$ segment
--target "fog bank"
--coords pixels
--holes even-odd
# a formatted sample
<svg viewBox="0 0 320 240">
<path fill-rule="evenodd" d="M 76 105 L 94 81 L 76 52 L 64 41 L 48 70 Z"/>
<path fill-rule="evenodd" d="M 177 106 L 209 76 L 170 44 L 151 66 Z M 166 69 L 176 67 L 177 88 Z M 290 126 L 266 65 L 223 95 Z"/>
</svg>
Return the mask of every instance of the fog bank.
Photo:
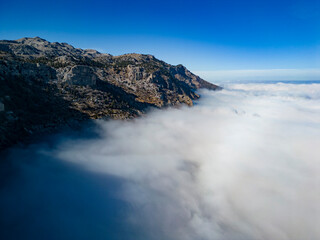
<svg viewBox="0 0 320 240">
<path fill-rule="evenodd" d="M 320 84 L 233 84 L 218 92 L 206 91 L 201 92 L 202 97 L 193 108 L 186 107 L 154 111 L 141 118 L 130 121 L 96 121 L 97 126 L 82 133 L 64 133 L 50 138 L 50 144 L 44 142 L 21 149 L 12 149 L 6 158 L 9 163 L 2 167 L 0 195 L 0 237 L 19 239 L 64 239 L 68 238 L 85 239 L 151 239 L 256 240 L 315 240 L 320 239 L 320 166 Z"/>
</svg>

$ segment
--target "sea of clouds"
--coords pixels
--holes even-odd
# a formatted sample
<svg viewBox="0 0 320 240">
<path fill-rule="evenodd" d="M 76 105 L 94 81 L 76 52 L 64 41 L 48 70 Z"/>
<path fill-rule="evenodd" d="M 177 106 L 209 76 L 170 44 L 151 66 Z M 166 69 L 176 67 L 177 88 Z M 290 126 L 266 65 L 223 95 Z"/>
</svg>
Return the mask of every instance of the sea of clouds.
<svg viewBox="0 0 320 240">
<path fill-rule="evenodd" d="M 202 98 L 194 106 L 152 111 L 145 116 L 131 121 L 98 121 L 79 132 L 65 132 L 49 137 L 41 142 L 22 148 L 14 148 L 5 156 L 6 160 L 1 168 L 0 199 L 0 238 L 5 239 L 122 239 L 223 240 L 320 240 L 320 84 L 229 84 L 221 92 L 201 91 Z"/>
</svg>

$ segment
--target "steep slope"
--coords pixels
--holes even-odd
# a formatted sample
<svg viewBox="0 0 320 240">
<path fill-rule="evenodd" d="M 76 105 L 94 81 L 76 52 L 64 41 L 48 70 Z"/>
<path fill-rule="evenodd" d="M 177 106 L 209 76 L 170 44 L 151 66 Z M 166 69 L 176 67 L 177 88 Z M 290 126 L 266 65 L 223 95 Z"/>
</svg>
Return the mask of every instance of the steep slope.
<svg viewBox="0 0 320 240">
<path fill-rule="evenodd" d="M 199 96 L 195 91 L 200 88 L 206 88 L 215 90 L 220 88 L 215 85 L 207 82 L 193 74 L 181 65 L 174 66 L 157 59 L 153 56 L 140 54 L 127 54 L 119 56 L 114 56 L 89 49 L 78 49 L 66 43 L 49 42 L 38 37 L 33 38 L 24 38 L 13 41 L 4 40 L 0 41 L 0 149 L 9 146 L 22 138 L 36 132 L 47 131 L 77 121 L 106 117 L 117 119 L 123 119 L 132 118 L 142 114 L 148 107 L 161 107 L 182 104 L 192 105 Z"/>
</svg>

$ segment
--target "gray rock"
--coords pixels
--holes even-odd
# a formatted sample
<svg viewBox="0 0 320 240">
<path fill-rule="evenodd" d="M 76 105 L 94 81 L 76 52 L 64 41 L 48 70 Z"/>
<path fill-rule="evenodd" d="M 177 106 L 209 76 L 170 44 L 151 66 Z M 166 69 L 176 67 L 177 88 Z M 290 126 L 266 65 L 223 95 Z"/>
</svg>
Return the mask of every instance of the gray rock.
<svg viewBox="0 0 320 240">
<path fill-rule="evenodd" d="M 62 82 L 66 82 L 72 85 L 90 86 L 94 86 L 96 85 L 97 77 L 93 68 L 88 66 L 78 65 L 70 67 L 69 67 L 59 70 L 59 78 Z"/>
<path fill-rule="evenodd" d="M 154 56 L 135 53 L 115 56 L 90 49 L 82 49 L 76 48 L 66 43 L 50 42 L 38 37 L 34 38 L 24 38 L 13 41 L 7 40 L 0 40 L 0 150 L 14 143 L 31 134 L 53 130 L 63 126 L 89 119 L 103 118 L 124 119 L 132 118 L 142 114 L 151 107 L 175 106 L 181 104 L 193 105 L 193 101 L 199 98 L 196 89 L 205 88 L 215 90 L 220 88 L 216 85 L 207 82 L 189 71 L 182 65 L 173 66 L 155 58 Z"/>
</svg>

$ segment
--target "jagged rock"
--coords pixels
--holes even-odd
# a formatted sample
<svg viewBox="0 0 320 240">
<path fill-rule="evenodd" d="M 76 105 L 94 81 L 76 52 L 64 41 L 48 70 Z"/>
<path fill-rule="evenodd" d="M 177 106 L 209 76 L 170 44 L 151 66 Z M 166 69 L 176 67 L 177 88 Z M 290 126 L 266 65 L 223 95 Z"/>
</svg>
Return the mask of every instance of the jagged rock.
<svg viewBox="0 0 320 240">
<path fill-rule="evenodd" d="M 141 115 L 147 108 L 156 107 L 172 106 L 182 104 L 192 105 L 194 100 L 200 97 L 195 91 L 200 88 L 219 89 L 216 85 L 210 83 L 193 74 L 181 65 L 174 66 L 157 59 L 153 56 L 135 53 L 115 56 L 90 49 L 82 49 L 76 48 L 66 43 L 50 42 L 38 37 L 33 38 L 24 38 L 13 41 L 9 40 L 0 40 L 0 149 L 11 145 L 24 137 L 34 133 L 49 131 L 64 125 L 69 125 L 73 122 L 104 117 L 116 119 L 124 119 L 131 118 Z"/>
<path fill-rule="evenodd" d="M 75 66 L 63 68 L 58 70 L 58 79 L 62 81 L 62 82 L 66 82 L 72 85 L 91 86 L 95 86 L 96 84 L 97 77 L 93 68 L 88 66 L 78 65 Z"/>
</svg>

